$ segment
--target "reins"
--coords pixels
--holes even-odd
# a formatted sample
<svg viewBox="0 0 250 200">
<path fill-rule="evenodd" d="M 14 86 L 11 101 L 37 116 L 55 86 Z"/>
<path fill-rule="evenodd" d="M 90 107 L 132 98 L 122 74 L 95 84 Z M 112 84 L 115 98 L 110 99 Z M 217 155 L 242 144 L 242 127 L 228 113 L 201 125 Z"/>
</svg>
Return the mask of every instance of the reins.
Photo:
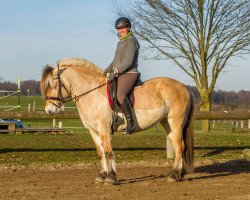
<svg viewBox="0 0 250 200">
<path fill-rule="evenodd" d="M 104 83 L 104 84 L 98 86 L 90 90 L 79 95 L 76 95 L 73 97 L 70 96 L 69 98 L 66 97 L 67 100 L 62 103 L 64 103 L 69 102 L 67 101 L 73 100 L 77 101 L 80 97 L 84 96 L 89 93 L 93 91 L 106 85 L 108 83 Z"/>
</svg>

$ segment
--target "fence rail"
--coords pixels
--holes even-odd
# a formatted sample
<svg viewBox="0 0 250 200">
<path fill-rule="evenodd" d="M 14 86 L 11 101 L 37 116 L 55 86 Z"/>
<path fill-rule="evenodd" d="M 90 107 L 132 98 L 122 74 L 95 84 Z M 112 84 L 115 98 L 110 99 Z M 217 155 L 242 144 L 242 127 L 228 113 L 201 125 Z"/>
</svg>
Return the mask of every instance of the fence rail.
<svg viewBox="0 0 250 200">
<path fill-rule="evenodd" d="M 0 112 L 0 118 L 9 118 L 28 119 L 54 119 L 52 118 L 61 119 L 78 119 L 79 117 L 78 111 L 67 111 L 51 116 L 47 114 L 43 111 L 27 112 L 26 111 L 16 112 L 12 111 L 14 112 Z M 211 111 L 209 112 L 195 112 L 195 119 L 198 120 L 203 120 L 207 119 L 211 120 L 216 119 L 216 120 L 225 119 L 243 120 L 247 120 L 250 119 L 250 112 L 228 112 L 230 113 L 218 112 Z"/>
<path fill-rule="evenodd" d="M 250 119 L 250 112 L 227 112 L 229 113 L 221 112 L 210 111 L 208 112 L 196 112 L 195 114 L 195 118 L 199 120 L 206 119 L 211 119 L 209 120 L 218 119 L 216 120 L 224 119 L 241 120 L 246 120 Z"/>
<path fill-rule="evenodd" d="M 227 112 L 229 113 L 221 112 L 217 112 L 212 111 L 208 112 L 195 112 L 194 116 L 196 120 L 202 120 L 202 131 L 205 132 L 209 132 L 210 130 L 210 125 L 209 121 L 212 120 L 248 120 L 248 128 L 250 128 L 250 112 Z M 67 111 L 51 116 L 47 114 L 43 111 L 35 111 L 31 112 L 23 111 L 19 112 L 15 111 L 9 112 L 0 112 L 0 118 L 7 118 L 28 119 L 79 119 L 79 116 L 78 111 Z"/>
</svg>

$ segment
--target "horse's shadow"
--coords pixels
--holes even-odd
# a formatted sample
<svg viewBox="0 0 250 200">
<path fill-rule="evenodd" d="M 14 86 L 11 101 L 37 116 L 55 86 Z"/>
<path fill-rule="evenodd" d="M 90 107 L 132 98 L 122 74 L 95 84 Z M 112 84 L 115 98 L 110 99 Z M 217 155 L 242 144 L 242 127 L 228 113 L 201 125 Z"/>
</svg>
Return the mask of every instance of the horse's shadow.
<svg viewBox="0 0 250 200">
<path fill-rule="evenodd" d="M 242 159 L 243 160 L 231 160 L 226 162 L 220 163 L 216 163 L 200 166 L 195 168 L 195 172 L 188 175 L 183 181 L 189 181 L 203 179 L 210 179 L 219 177 L 223 177 L 238 174 L 245 173 L 249 173 L 250 171 L 250 161 Z M 127 184 L 141 182 L 154 180 L 158 179 L 167 178 L 169 175 L 169 173 L 165 173 L 167 174 L 155 175 L 144 176 L 140 177 L 127 179 L 123 179 L 119 180 L 119 184 Z M 203 176 L 202 173 L 206 173 Z M 191 177 L 194 176 L 196 177 Z"/>
<path fill-rule="evenodd" d="M 207 150 L 211 151 L 201 156 L 204 157 L 208 157 L 220 154 L 226 151 L 231 151 L 240 150 L 249 149 L 250 147 L 248 146 L 226 146 L 204 147 L 200 147 L 198 146 L 193 148 L 196 150 Z"/>
<path fill-rule="evenodd" d="M 215 163 L 207 165 L 200 166 L 195 168 L 195 173 L 205 173 L 205 175 L 202 175 L 197 177 L 191 178 L 186 179 L 188 180 L 207 179 L 227 176 L 244 173 L 249 173 L 250 171 L 250 161 L 243 159 L 239 159 L 237 160 L 231 160 L 226 162 L 220 163 Z"/>
<path fill-rule="evenodd" d="M 142 182 L 149 181 L 157 179 L 160 179 L 168 177 L 168 173 L 167 175 L 162 174 L 160 175 L 152 175 L 140 177 L 127 179 L 121 179 L 119 180 L 119 184 L 128 184 Z"/>
</svg>

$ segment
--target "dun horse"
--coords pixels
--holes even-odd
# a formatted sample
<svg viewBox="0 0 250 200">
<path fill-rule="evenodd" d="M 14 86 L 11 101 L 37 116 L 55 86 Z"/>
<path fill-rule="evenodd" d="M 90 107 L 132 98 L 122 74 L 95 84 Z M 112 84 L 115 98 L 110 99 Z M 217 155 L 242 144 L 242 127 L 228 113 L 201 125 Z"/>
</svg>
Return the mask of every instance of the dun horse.
<svg viewBox="0 0 250 200">
<path fill-rule="evenodd" d="M 89 131 L 93 139 L 100 161 L 101 169 L 99 174 L 95 180 L 98 182 L 104 182 L 117 183 L 117 179 L 115 157 L 112 149 L 111 142 L 112 109 L 111 109 L 107 98 L 106 77 L 102 74 L 102 70 L 89 61 L 79 58 L 66 58 L 59 61 L 54 68 L 47 66 L 44 68 L 41 80 L 41 91 L 46 100 L 45 105 L 45 111 L 49 114 L 55 114 L 62 110 L 65 102 L 72 99 L 76 104 L 82 123 Z M 170 180 L 178 181 L 182 180 L 186 171 L 185 168 L 193 169 L 193 130 L 192 126 L 193 112 L 193 98 L 189 91 L 184 85 L 177 81 L 169 78 L 156 78 L 144 82 L 143 85 L 136 87 L 134 90 L 135 103 L 133 113 L 136 119 L 136 131 L 148 129 L 158 122 L 160 122 L 171 140 L 172 140 L 175 153 L 175 159 L 173 169 L 169 176 Z M 125 123 L 116 128 L 118 132 L 126 127 Z"/>
</svg>

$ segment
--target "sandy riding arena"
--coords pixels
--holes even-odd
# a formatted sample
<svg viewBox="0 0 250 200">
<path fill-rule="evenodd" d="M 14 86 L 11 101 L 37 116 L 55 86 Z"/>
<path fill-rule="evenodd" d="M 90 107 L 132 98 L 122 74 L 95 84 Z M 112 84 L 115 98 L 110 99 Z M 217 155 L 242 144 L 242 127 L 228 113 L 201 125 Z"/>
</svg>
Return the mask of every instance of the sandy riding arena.
<svg viewBox="0 0 250 200">
<path fill-rule="evenodd" d="M 250 182 L 250 162 L 246 160 L 237 160 L 217 163 L 211 161 L 200 163 L 196 167 L 196 172 L 192 174 L 187 175 L 183 182 L 171 182 L 167 181 L 167 177 L 171 164 L 169 163 L 160 163 L 156 164 L 148 163 L 118 164 L 119 178 L 120 185 L 107 185 L 93 182 L 98 170 L 98 166 L 94 164 L 87 165 L 56 166 L 17 168 L 19 167 L 2 167 L 0 171 L 0 200 L 21 199 L 56 199 L 65 200 L 72 199 L 73 200 L 82 199 L 163 199 L 250 199 L 250 190 L 249 186 Z"/>
</svg>

